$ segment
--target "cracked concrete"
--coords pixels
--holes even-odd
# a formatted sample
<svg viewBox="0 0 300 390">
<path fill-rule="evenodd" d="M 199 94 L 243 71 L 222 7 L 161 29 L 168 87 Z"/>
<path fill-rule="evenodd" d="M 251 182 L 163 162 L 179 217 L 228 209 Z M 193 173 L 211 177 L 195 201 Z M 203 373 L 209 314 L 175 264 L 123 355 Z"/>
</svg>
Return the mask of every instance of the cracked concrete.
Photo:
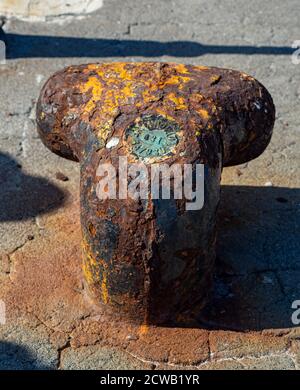
<svg viewBox="0 0 300 390">
<path fill-rule="evenodd" d="M 133 368 L 165 369 L 169 368 L 226 369 L 300 369 L 300 327 L 291 323 L 292 301 L 300 299 L 299 226 L 299 126 L 300 66 L 291 62 L 291 45 L 299 36 L 299 4 L 298 0 L 253 2 L 214 0 L 210 2 L 193 0 L 141 1 L 104 0 L 103 7 L 95 12 L 75 20 L 67 19 L 57 24 L 22 21 L 12 18 L 0 18 L 0 24 L 6 35 L 8 59 L 6 65 L 0 65 L 0 283 L 0 298 L 6 303 L 6 325 L 0 325 L 0 368 L 54 369 Z M 55 71 L 67 65 L 98 61 L 121 60 L 170 61 L 226 67 L 242 70 L 258 78 L 271 92 L 277 108 L 277 118 L 272 141 L 265 153 L 252 162 L 224 170 L 222 193 L 219 215 L 218 253 L 214 293 L 206 310 L 199 314 L 198 321 L 185 328 L 139 328 L 124 324 L 108 324 L 88 299 L 81 279 L 80 238 L 78 204 L 79 168 L 77 164 L 59 158 L 44 148 L 37 136 L 34 120 L 35 102 L 44 81 Z M 60 181 L 57 171 L 68 177 L 69 181 Z"/>
</svg>

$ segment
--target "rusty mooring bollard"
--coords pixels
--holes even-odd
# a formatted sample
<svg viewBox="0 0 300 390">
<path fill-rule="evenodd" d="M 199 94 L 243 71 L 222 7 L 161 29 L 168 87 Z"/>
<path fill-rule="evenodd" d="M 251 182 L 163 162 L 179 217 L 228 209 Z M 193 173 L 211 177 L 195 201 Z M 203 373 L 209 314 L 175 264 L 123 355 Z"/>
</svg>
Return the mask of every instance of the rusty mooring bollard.
<svg viewBox="0 0 300 390">
<path fill-rule="evenodd" d="M 83 239 L 83 268 L 85 279 L 95 300 L 105 308 L 105 312 L 120 319 L 127 319 L 141 323 L 159 323 L 179 320 L 183 314 L 196 312 L 205 304 L 211 282 L 215 257 L 216 213 L 219 200 L 221 167 L 244 163 L 260 155 L 269 143 L 275 118 L 275 109 L 269 92 L 255 79 L 244 73 L 231 70 L 166 63 L 111 63 L 85 65 L 69 67 L 53 75 L 42 89 L 37 107 L 37 121 L 39 133 L 45 145 L 60 156 L 80 162 L 81 170 L 81 219 Z M 185 210 L 184 199 L 133 199 L 129 198 L 99 199 L 97 192 L 99 164 L 109 163 L 115 168 L 118 176 L 119 156 L 126 156 L 129 162 L 144 162 L 149 169 L 153 163 L 178 164 L 204 164 L 205 195 L 203 208 L 196 210 Z"/>
</svg>

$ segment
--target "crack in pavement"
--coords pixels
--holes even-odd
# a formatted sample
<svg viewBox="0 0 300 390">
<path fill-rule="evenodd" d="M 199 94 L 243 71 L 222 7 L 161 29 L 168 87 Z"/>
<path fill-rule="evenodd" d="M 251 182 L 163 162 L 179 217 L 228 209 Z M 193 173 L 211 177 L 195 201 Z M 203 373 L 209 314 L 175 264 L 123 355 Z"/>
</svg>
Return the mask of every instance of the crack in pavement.
<svg viewBox="0 0 300 390">
<path fill-rule="evenodd" d="M 57 349 L 58 356 L 57 357 L 57 369 L 60 370 L 61 368 L 61 364 L 62 354 L 64 350 L 71 348 L 71 343 L 70 345 L 71 339 L 70 335 L 68 338 L 68 339 L 65 344 L 61 347 Z"/>
</svg>

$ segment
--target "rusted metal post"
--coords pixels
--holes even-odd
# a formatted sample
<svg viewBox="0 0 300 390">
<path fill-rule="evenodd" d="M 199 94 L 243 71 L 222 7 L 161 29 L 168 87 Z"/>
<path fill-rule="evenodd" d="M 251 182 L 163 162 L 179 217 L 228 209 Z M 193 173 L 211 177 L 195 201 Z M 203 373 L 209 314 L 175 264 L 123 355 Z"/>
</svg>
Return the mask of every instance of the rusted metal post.
<svg viewBox="0 0 300 390">
<path fill-rule="evenodd" d="M 94 64 L 69 67 L 53 75 L 43 87 L 37 106 L 37 121 L 39 133 L 44 144 L 58 155 L 80 162 L 81 170 L 81 219 L 83 239 L 83 268 L 85 279 L 95 300 L 105 307 L 105 311 L 113 316 L 142 323 L 160 323 L 180 319 L 183 314 L 199 310 L 205 304 L 211 282 L 215 257 L 216 215 L 220 190 L 220 179 L 222 167 L 243 163 L 260 155 L 269 143 L 275 118 L 275 111 L 272 99 L 266 89 L 251 76 L 237 71 L 199 66 L 191 66 L 168 63 L 113 63 L 109 64 Z M 97 193 L 98 176 L 97 169 L 100 163 L 109 163 L 115 168 L 118 176 L 119 156 L 126 156 L 130 162 L 143 161 L 149 169 L 153 163 L 163 162 L 169 165 L 202 163 L 205 167 L 205 199 L 203 209 L 191 211 L 183 208 L 183 201 L 172 199 L 113 199 L 99 200 Z"/>
</svg>

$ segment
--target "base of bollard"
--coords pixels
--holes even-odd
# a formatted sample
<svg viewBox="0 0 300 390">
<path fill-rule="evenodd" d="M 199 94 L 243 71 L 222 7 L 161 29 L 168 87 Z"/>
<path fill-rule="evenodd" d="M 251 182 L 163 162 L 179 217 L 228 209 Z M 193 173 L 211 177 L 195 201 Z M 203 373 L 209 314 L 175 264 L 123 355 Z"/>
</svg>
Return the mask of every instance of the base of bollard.
<svg viewBox="0 0 300 390">
<path fill-rule="evenodd" d="M 188 307 L 175 313 L 171 312 L 167 313 L 163 316 L 157 316 L 156 313 L 147 312 L 143 318 L 138 316 L 136 312 L 125 312 L 109 304 L 104 304 L 103 302 L 99 302 L 99 293 L 89 286 L 85 279 L 82 280 L 83 286 L 83 296 L 88 304 L 98 316 L 107 322 L 111 322 L 119 324 L 121 323 L 136 326 L 151 326 L 155 327 L 159 326 L 168 327 L 181 327 L 185 328 L 190 326 L 197 327 L 198 325 L 198 318 L 209 302 L 212 294 L 213 286 L 213 273 L 207 281 L 205 296 L 201 296 L 198 300 L 195 299 L 192 304 Z"/>
<path fill-rule="evenodd" d="M 208 331 L 197 327 L 196 321 L 186 318 L 184 326 L 153 326 L 146 324 L 139 324 L 121 320 L 116 315 L 110 316 L 108 311 L 95 304 L 82 280 L 80 238 L 79 205 L 77 201 L 69 204 L 51 214 L 39 217 L 39 222 L 43 227 L 43 234 L 35 239 L 28 241 L 25 246 L 15 252 L 11 259 L 14 265 L 13 272 L 1 282 L 1 297 L 6 305 L 7 325 L 14 324 L 22 332 L 23 323 L 29 323 L 30 329 L 29 334 L 38 333 L 37 328 L 47 334 L 52 344 L 59 350 L 64 345 L 69 345 L 71 349 L 86 348 L 94 346 L 109 348 L 124 351 L 142 361 L 144 368 L 149 368 L 148 364 L 159 361 L 163 364 L 168 360 L 174 364 L 194 364 L 207 360 L 209 355 L 208 344 Z"/>
</svg>

